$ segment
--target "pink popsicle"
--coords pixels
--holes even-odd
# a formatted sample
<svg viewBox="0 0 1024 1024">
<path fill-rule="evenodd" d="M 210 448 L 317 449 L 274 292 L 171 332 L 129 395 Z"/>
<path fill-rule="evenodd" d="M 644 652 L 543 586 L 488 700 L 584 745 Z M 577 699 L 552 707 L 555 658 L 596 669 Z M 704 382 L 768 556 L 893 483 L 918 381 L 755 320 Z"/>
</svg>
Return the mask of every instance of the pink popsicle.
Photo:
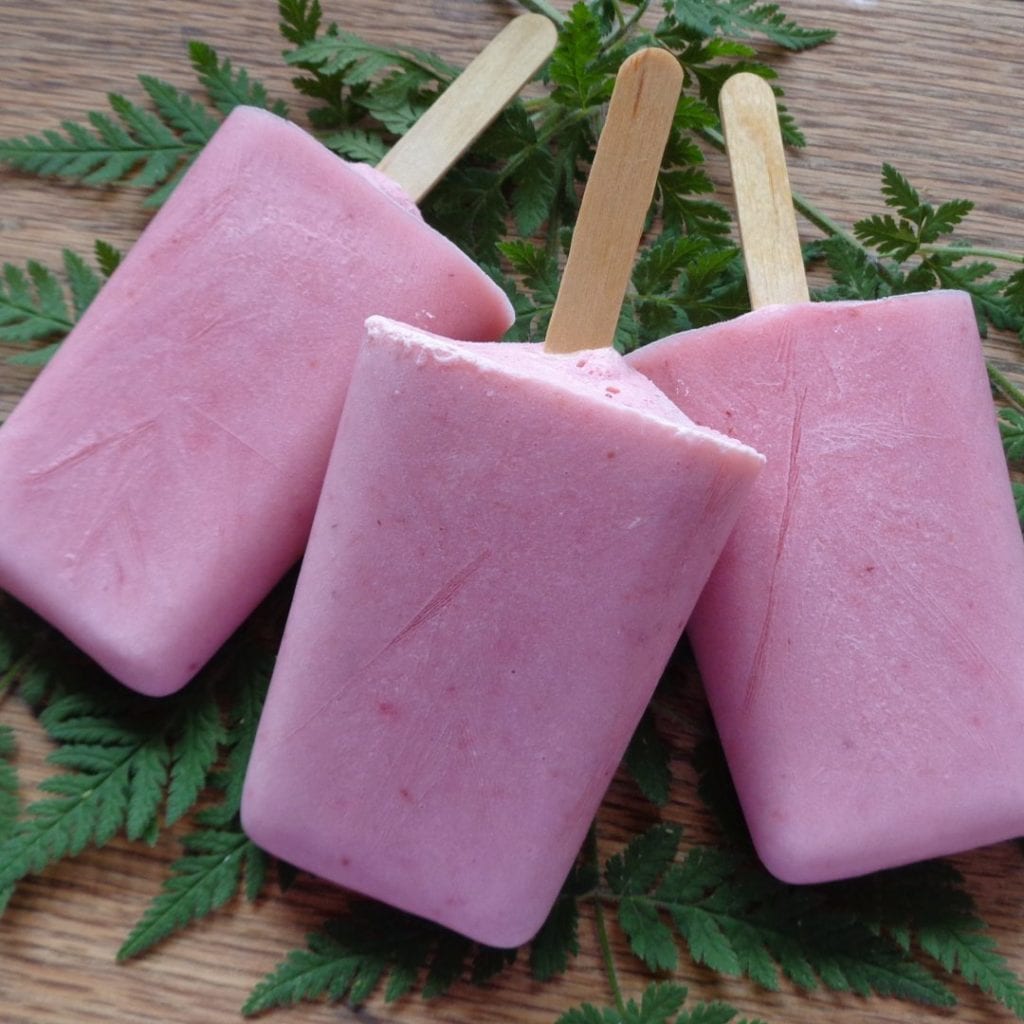
<svg viewBox="0 0 1024 1024">
<path fill-rule="evenodd" d="M 553 355 L 553 329 L 545 345 L 473 344 L 450 340 L 389 320 L 373 317 L 358 360 L 245 784 L 243 825 L 257 843 L 296 865 L 494 945 L 513 946 L 533 936 L 548 913 L 622 754 L 763 459 L 752 449 L 694 424 L 610 347 Z M 636 55 L 622 68 L 577 227 L 562 289 L 576 302 L 581 246 L 588 249 L 598 181 L 620 193 L 616 211 L 597 217 L 618 243 L 598 246 L 598 278 L 618 259 L 616 244 L 635 248 L 666 135 L 644 155 L 651 177 L 639 174 L 639 142 L 618 149 L 648 187 L 636 214 L 621 221 L 622 165 L 611 159 L 613 127 L 642 124 L 646 90 L 659 90 L 666 134 L 682 76 L 674 59 L 661 51 Z M 612 335 L 629 267 L 595 290 L 602 301 L 618 293 L 596 336 Z"/>
<path fill-rule="evenodd" d="M 1024 824 L 1024 554 L 970 299 L 965 293 L 939 291 L 873 301 L 765 306 L 737 320 L 658 341 L 627 358 L 691 415 L 764 451 L 769 461 L 694 612 L 689 632 L 740 799 L 759 854 L 772 873 L 789 882 L 813 882 L 847 877 L 1018 836 Z M 740 200 L 741 226 L 754 298 L 785 290 L 786 257 L 765 270 L 755 265 L 763 248 Z M 795 227 L 788 192 L 770 221 L 785 208 L 795 245 Z M 797 250 L 789 264 L 803 271 Z"/>
<path fill-rule="evenodd" d="M 358 361 L 247 778 L 243 815 L 246 830 L 261 846 L 310 871 L 497 945 L 517 945 L 537 931 L 554 899 L 761 461 L 749 448 L 694 425 L 610 348 L 554 358 L 533 345 L 458 343 L 375 317 Z"/>
<path fill-rule="evenodd" d="M 230 115 L 0 432 L 0 586 L 39 612 L 122 682 L 148 695 L 165 695 L 184 685 L 297 559 L 305 544 L 365 319 L 378 312 L 471 339 L 497 339 L 513 320 L 506 296 L 457 248 L 425 224 L 402 187 L 372 169 L 343 162 L 299 128 L 262 110 L 240 107 Z M 385 161 L 419 198 L 440 171 L 442 154 L 453 160 L 550 52 L 555 32 L 548 20 L 534 14 L 512 22 Z M 500 83 L 493 80 L 495 51 L 500 49 Z M 481 77 L 497 89 L 482 99 Z"/>
</svg>

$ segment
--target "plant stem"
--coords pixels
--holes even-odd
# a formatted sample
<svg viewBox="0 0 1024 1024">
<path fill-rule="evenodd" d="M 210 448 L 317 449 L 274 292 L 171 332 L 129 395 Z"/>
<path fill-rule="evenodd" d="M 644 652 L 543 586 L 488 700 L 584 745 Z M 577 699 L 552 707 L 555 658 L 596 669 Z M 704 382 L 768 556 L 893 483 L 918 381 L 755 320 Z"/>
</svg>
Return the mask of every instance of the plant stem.
<svg viewBox="0 0 1024 1024">
<path fill-rule="evenodd" d="M 547 17 L 560 27 L 565 24 L 565 16 L 546 0 L 520 0 L 521 5 L 530 11 L 541 14 Z"/>
<path fill-rule="evenodd" d="M 983 259 L 991 259 L 1015 263 L 1024 264 L 1024 254 L 1016 254 L 1000 250 L 996 250 L 966 246 L 944 246 L 929 244 L 922 244 L 919 248 L 920 253 L 924 255 L 937 255 L 968 256 Z"/>
<path fill-rule="evenodd" d="M 987 369 L 990 380 L 1000 394 L 1020 411 L 1024 414 L 1024 392 L 990 362 L 987 362 Z"/>
<path fill-rule="evenodd" d="M 640 20 L 647 11 L 650 5 L 649 0 L 644 0 L 646 1 L 638 4 L 628 19 L 622 17 L 621 9 L 617 8 L 619 15 L 620 23 L 619 27 L 607 41 L 606 46 L 610 47 L 627 37 L 633 28 Z"/>
<path fill-rule="evenodd" d="M 600 899 L 595 899 L 593 903 L 595 923 L 603 962 L 609 986 L 616 1009 L 620 1015 L 624 1015 L 626 1009 L 611 948 L 603 906 Z M 599 864 L 599 857 L 596 828 L 592 823 L 587 840 L 588 855 L 596 866 Z"/>
</svg>

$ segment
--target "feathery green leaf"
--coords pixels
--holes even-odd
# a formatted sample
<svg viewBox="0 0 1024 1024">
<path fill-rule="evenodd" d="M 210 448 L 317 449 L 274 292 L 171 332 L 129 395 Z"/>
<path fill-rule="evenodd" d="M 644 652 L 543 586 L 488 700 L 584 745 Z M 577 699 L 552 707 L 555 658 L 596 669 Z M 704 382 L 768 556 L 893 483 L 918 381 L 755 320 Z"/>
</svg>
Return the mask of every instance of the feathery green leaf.
<svg viewBox="0 0 1024 1024">
<path fill-rule="evenodd" d="M 0 724 L 0 843 L 11 834 L 20 811 L 19 783 L 13 760 L 15 752 L 15 739 L 13 731 L 6 725 Z"/>
<path fill-rule="evenodd" d="M 558 43 L 550 61 L 549 74 L 553 88 L 552 99 L 565 107 L 586 110 L 606 101 L 610 97 L 613 82 L 609 74 L 610 67 L 602 48 L 601 27 L 597 15 L 584 2 L 577 2 L 573 6 L 559 35 Z"/>
<path fill-rule="evenodd" d="M 1001 408 L 999 412 L 999 426 L 1005 453 L 1008 460 L 1019 461 L 1024 460 L 1024 413 L 1014 408 Z"/>
<path fill-rule="evenodd" d="M 368 84 L 376 78 L 397 70 L 408 73 L 418 73 L 437 83 L 448 83 L 456 76 L 458 70 L 434 54 L 416 47 L 391 47 L 374 44 L 352 33 L 336 30 L 302 45 L 284 55 L 288 64 L 303 67 L 316 67 L 323 73 L 342 73 L 348 86 Z"/>
<path fill-rule="evenodd" d="M 738 1011 L 724 1002 L 698 1003 L 687 1009 L 683 1009 L 688 994 L 686 987 L 670 982 L 652 982 L 644 991 L 639 1004 L 633 999 L 628 999 L 621 1008 L 599 1008 L 586 1003 L 568 1010 L 557 1019 L 556 1024 L 728 1024 L 735 1020 Z M 743 1020 L 736 1024 L 763 1024 L 763 1022 Z"/>
<path fill-rule="evenodd" d="M 237 106 L 246 105 L 267 109 L 285 118 L 288 113 L 287 106 L 281 101 L 271 102 L 263 83 L 250 77 L 245 68 L 235 68 L 229 59 L 222 59 L 213 47 L 199 40 L 191 40 L 188 45 L 189 60 L 214 105 L 221 113 L 226 115 Z"/>
<path fill-rule="evenodd" d="M 625 755 L 625 765 L 645 797 L 658 807 L 668 803 L 671 780 L 670 753 L 657 730 L 652 713 L 648 710 L 642 718 L 630 742 Z"/>
<path fill-rule="evenodd" d="M 510 962 L 510 954 L 472 945 L 468 940 L 437 925 L 378 904 L 358 902 L 347 917 L 329 922 L 322 930 L 307 936 L 307 949 L 292 952 L 252 992 L 242 1011 L 251 1016 L 277 1006 L 291 1005 L 306 1000 L 346 1001 L 351 1005 L 360 1005 L 383 983 L 388 1002 L 407 994 L 421 978 L 425 996 L 440 995 L 468 970 L 473 978 L 490 978 L 497 966 Z"/>
<path fill-rule="evenodd" d="M 65 120 L 60 131 L 48 130 L 39 135 L 0 140 L 0 161 L 20 170 L 43 176 L 58 176 L 80 181 L 88 185 L 106 185 L 118 182 L 153 187 L 168 180 L 184 160 L 191 160 L 200 147 L 162 128 L 160 122 L 120 95 L 112 93 L 108 99 L 116 118 L 94 111 L 87 115 L 88 126 Z"/>
<path fill-rule="evenodd" d="M 831 40 L 836 35 L 833 30 L 804 28 L 787 18 L 775 3 L 761 3 L 756 0 L 668 0 L 668 9 L 678 21 L 705 36 L 714 36 L 717 32 L 740 40 L 751 35 L 760 35 L 789 50 L 798 51 L 818 46 Z"/>
<path fill-rule="evenodd" d="M 1012 491 L 1019 522 L 1024 530 L 1024 485 L 1015 481 L 1012 484 Z"/>
<path fill-rule="evenodd" d="M 166 824 L 171 825 L 184 816 L 195 804 L 207 784 L 221 748 L 227 742 L 227 734 L 222 721 L 216 692 L 207 678 L 194 681 L 188 700 L 181 705 L 170 752 L 170 772 L 165 813 Z"/>
<path fill-rule="evenodd" d="M 236 895 L 244 875 L 255 875 L 255 892 L 262 887 L 265 856 L 240 829 L 200 829 L 183 837 L 185 855 L 173 863 L 161 891 L 136 925 L 118 952 L 118 959 L 123 960 L 139 955 L 168 936 L 221 907 Z M 250 889 L 249 898 L 255 898 Z"/>
<path fill-rule="evenodd" d="M 592 893 L 597 883 L 597 873 L 593 866 L 584 862 L 575 865 L 564 883 L 561 891 L 544 924 L 530 944 L 530 971 L 535 980 L 545 981 L 566 971 L 570 962 L 579 952 L 579 905 L 581 899 Z"/>
</svg>

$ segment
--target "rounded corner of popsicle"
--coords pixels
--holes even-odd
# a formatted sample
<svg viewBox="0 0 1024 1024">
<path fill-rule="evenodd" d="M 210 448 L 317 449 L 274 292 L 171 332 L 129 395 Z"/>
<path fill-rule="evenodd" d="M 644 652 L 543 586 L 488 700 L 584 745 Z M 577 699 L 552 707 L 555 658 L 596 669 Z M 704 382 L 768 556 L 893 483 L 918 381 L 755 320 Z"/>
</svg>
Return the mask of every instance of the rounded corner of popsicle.
<svg viewBox="0 0 1024 1024">
<path fill-rule="evenodd" d="M 837 859 L 835 848 L 826 848 L 805 830 L 797 828 L 780 829 L 752 829 L 752 837 L 757 855 L 763 866 L 776 880 L 788 885 L 808 885 L 830 882 L 858 874 L 854 869 L 844 870 Z"/>
<path fill-rule="evenodd" d="M 506 918 L 497 923 L 492 923 L 478 929 L 468 927 L 463 933 L 469 938 L 483 945 L 498 949 L 517 949 L 532 941 L 540 932 L 550 912 L 550 908 L 546 908 L 542 914 L 533 913 L 525 920 L 510 921 Z M 452 926 L 457 931 L 462 929 L 457 924 Z"/>
<path fill-rule="evenodd" d="M 262 816 L 260 812 L 261 806 L 260 794 L 256 790 L 252 781 L 251 773 L 247 773 L 242 789 L 239 805 L 239 822 L 244 833 L 254 842 L 261 846 L 265 845 L 260 841 Z"/>
<path fill-rule="evenodd" d="M 279 851 L 288 845 L 287 839 L 283 839 L 279 828 L 275 829 L 274 824 L 278 819 L 271 806 L 271 797 L 264 783 L 255 778 L 251 763 L 243 783 L 239 806 L 239 823 L 244 834 L 254 843 L 262 849 L 276 856 L 282 856 Z"/>
<path fill-rule="evenodd" d="M 173 697 L 187 686 L 192 677 L 190 676 L 184 679 L 178 678 L 155 680 L 145 679 L 123 684 L 144 696 L 153 699 L 159 700 Z"/>
<path fill-rule="evenodd" d="M 201 668 L 201 664 L 191 664 L 186 668 L 168 667 L 171 661 L 162 657 L 163 653 L 139 651 L 136 656 L 127 655 L 122 649 L 99 649 L 97 645 L 83 643 L 80 648 L 91 656 L 116 682 L 146 698 L 158 700 L 174 696 L 189 684 Z M 74 637 L 70 637 L 74 642 L 78 642 Z"/>
</svg>

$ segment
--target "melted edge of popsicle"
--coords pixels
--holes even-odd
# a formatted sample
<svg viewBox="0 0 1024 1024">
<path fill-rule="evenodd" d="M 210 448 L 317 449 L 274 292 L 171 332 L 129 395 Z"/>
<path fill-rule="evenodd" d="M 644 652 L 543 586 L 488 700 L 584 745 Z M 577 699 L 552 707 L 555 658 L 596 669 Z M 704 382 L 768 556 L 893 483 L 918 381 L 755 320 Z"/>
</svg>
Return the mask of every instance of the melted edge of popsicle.
<svg viewBox="0 0 1024 1024">
<path fill-rule="evenodd" d="M 652 381 L 628 365 L 616 350 L 605 347 L 559 355 L 544 352 L 542 343 L 478 342 L 452 340 L 382 316 L 371 316 L 366 322 L 368 343 L 399 343 L 407 350 L 415 349 L 439 363 L 463 363 L 485 373 L 501 373 L 593 400 L 600 397 L 602 388 L 611 408 L 622 414 L 642 417 L 661 428 L 667 428 L 689 442 L 708 442 L 763 463 L 765 458 L 748 444 L 690 420 Z"/>
</svg>

